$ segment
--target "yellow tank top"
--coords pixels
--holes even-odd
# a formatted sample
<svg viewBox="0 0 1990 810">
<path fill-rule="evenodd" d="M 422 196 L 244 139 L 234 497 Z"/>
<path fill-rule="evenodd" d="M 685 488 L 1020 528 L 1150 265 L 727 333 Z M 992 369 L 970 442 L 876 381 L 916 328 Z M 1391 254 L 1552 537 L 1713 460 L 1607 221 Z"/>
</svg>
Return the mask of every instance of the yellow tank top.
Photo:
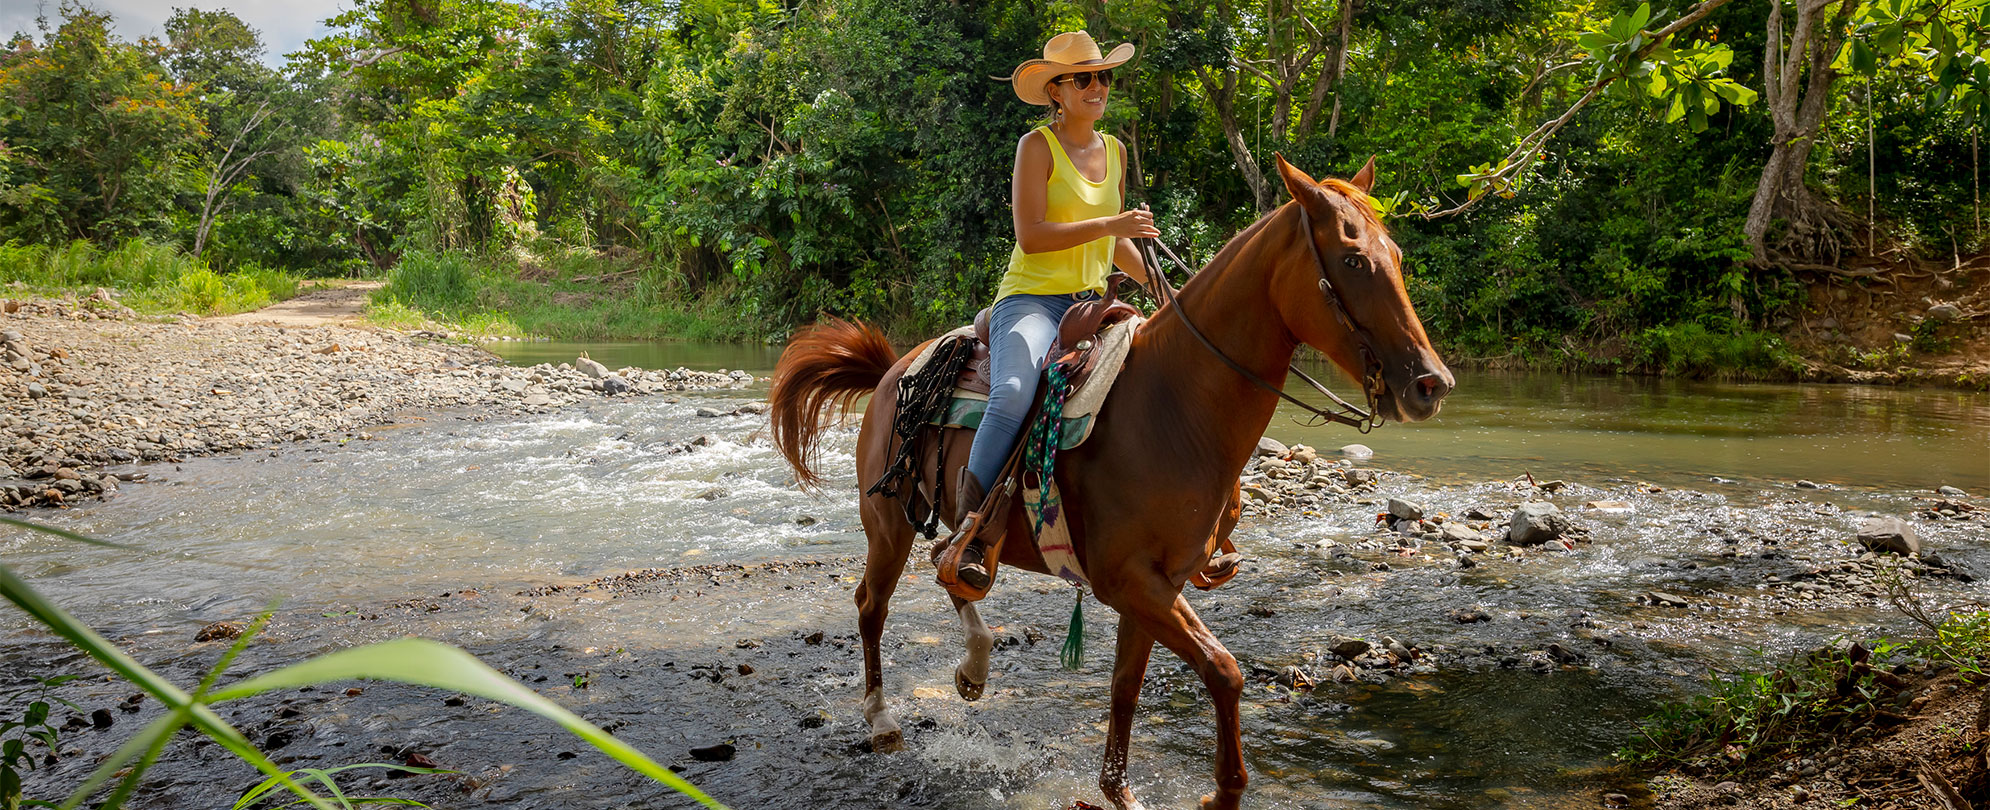
<svg viewBox="0 0 1990 810">
<path fill-rule="evenodd" d="M 1067 249 L 1042 253 L 1024 253 L 1019 244 L 1013 249 L 1008 268 L 998 287 L 996 300 L 1015 294 L 1059 295 L 1091 290 L 1103 290 L 1105 277 L 1110 273 L 1115 238 L 1109 236 Z M 1084 177 L 1072 163 L 1055 134 L 1046 126 L 1037 128 L 1047 141 L 1052 152 L 1053 168 L 1048 183 L 1046 222 L 1074 222 L 1120 214 L 1122 210 L 1121 181 L 1122 170 L 1121 145 L 1111 134 L 1103 135 L 1107 151 L 1107 173 L 1102 181 L 1095 183 Z"/>
</svg>

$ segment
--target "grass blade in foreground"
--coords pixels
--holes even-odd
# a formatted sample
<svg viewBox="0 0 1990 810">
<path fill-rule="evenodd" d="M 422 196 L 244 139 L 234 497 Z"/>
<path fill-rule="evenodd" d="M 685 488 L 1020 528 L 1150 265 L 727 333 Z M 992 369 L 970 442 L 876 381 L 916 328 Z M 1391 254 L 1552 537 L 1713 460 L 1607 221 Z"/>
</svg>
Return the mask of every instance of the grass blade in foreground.
<svg viewBox="0 0 1990 810">
<path fill-rule="evenodd" d="M 716 810 L 726 807 L 633 747 L 496 670 L 461 649 L 425 639 L 407 638 L 329 654 L 240 682 L 211 694 L 208 699 L 216 703 L 276 690 L 347 680 L 385 680 L 462 692 L 524 708 L 546 717 L 630 768 L 648 776 Z"/>
</svg>

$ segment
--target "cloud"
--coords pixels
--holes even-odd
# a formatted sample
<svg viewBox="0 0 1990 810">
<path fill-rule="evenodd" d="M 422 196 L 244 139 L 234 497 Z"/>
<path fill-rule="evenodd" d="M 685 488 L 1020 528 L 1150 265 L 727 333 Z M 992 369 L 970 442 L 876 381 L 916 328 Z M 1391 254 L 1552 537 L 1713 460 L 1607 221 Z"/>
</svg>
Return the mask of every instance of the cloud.
<svg viewBox="0 0 1990 810">
<path fill-rule="evenodd" d="M 229 10 L 260 33 L 266 49 L 264 61 L 272 66 L 281 64 L 286 54 L 301 48 L 307 39 L 329 33 L 322 21 L 343 11 L 341 0 L 223 0 L 219 2 L 196 0 L 88 0 L 87 5 L 112 14 L 115 33 L 128 41 L 145 36 L 164 37 L 164 25 L 176 6 Z M 46 15 L 52 28 L 60 23 L 60 1 L 6 0 L 0 3 L 0 38 L 18 32 L 37 35 L 35 20 L 38 15 Z"/>
</svg>

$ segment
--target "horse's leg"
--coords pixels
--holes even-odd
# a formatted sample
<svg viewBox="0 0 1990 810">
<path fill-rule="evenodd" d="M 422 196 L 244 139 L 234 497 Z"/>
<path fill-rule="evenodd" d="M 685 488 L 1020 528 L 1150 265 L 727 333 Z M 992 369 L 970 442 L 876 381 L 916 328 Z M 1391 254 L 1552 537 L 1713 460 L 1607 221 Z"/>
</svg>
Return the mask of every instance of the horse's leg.
<svg viewBox="0 0 1990 810">
<path fill-rule="evenodd" d="M 865 689 L 862 712 L 869 725 L 873 751 L 881 753 L 903 749 L 903 733 L 884 701 L 881 653 L 880 645 L 890 599 L 903 572 L 914 537 L 914 530 L 893 502 L 866 496 L 860 504 L 861 517 L 868 539 L 868 555 L 862 580 L 855 594 L 864 659 Z"/>
<path fill-rule="evenodd" d="M 1216 793 L 1202 797 L 1204 809 L 1236 810 L 1248 779 L 1241 750 L 1239 702 L 1244 682 L 1235 660 L 1211 631 L 1205 626 L 1176 587 L 1171 588 L 1167 582 L 1157 577 L 1135 586 L 1135 592 L 1116 599 L 1112 606 L 1124 617 L 1131 615 L 1153 638 L 1185 661 L 1198 673 L 1210 693 L 1217 719 Z M 1119 688 L 1117 671 L 1115 675 L 1115 699 Z"/>
<path fill-rule="evenodd" d="M 955 684 L 958 692 L 967 701 L 977 700 L 984 692 L 988 675 L 989 657 L 994 641 L 992 633 L 980 616 L 974 602 L 951 597 L 965 636 L 965 655 L 957 665 L 955 673 Z"/>
<path fill-rule="evenodd" d="M 1120 810 L 1138 810 L 1143 807 L 1135 798 L 1126 779 L 1126 767 L 1130 741 L 1130 731 L 1154 640 L 1132 616 L 1123 616 L 1119 624 L 1112 680 L 1109 727 L 1099 784 L 1105 798 Z"/>
</svg>

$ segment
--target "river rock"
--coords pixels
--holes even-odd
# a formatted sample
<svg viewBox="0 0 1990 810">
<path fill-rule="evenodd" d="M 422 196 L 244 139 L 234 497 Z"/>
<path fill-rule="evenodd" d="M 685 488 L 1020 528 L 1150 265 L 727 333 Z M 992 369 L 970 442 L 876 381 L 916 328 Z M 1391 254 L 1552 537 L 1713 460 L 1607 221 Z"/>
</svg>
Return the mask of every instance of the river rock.
<svg viewBox="0 0 1990 810">
<path fill-rule="evenodd" d="M 1651 605 L 1676 608 L 1685 608 L 1690 606 L 1690 602 L 1684 597 L 1664 592 L 1654 591 L 1647 594 L 1647 600 Z"/>
<path fill-rule="evenodd" d="M 1944 485 L 1937 488 L 1937 493 L 1946 497 L 1969 497 L 1967 492 L 1957 487 Z"/>
<path fill-rule="evenodd" d="M 689 752 L 695 760 L 706 762 L 723 762 L 732 760 L 736 754 L 736 749 L 734 745 L 726 743 L 721 743 L 716 745 L 693 748 Z"/>
<path fill-rule="evenodd" d="M 1255 454 L 1259 456 L 1285 456 L 1290 450 L 1282 443 L 1269 437 L 1262 437 L 1257 444 Z"/>
<path fill-rule="evenodd" d="M 1343 446 L 1340 451 L 1343 455 L 1349 458 L 1359 458 L 1364 459 L 1374 457 L 1374 451 L 1370 448 L 1364 445 L 1356 443 Z"/>
<path fill-rule="evenodd" d="M 628 393 L 633 390 L 633 386 L 621 376 L 612 375 L 599 379 L 601 393 L 609 395 L 619 395 Z"/>
<path fill-rule="evenodd" d="M 725 412 L 709 407 L 700 407 L 695 410 L 696 417 L 709 418 L 713 418 L 725 416 Z"/>
<path fill-rule="evenodd" d="M 210 624 L 198 631 L 195 638 L 196 642 L 205 642 L 234 639 L 240 637 L 246 629 L 240 622 L 221 621 Z"/>
<path fill-rule="evenodd" d="M 1329 649 L 1333 653 L 1345 660 L 1353 660 L 1370 650 L 1372 645 L 1368 642 L 1358 638 L 1342 636 L 1335 636 Z"/>
<path fill-rule="evenodd" d="M 1919 554 L 1920 542 L 1917 534 L 1911 525 L 1898 517 L 1880 517 L 1869 520 L 1861 526 L 1857 536 L 1858 544 L 1871 551 L 1913 556 Z"/>
<path fill-rule="evenodd" d="M 1558 539 L 1570 528 L 1570 524 L 1555 504 L 1546 502 L 1521 503 L 1512 516 L 1508 538 L 1510 542 L 1519 545 L 1535 545 Z"/>
<path fill-rule="evenodd" d="M 1293 445 L 1290 451 L 1290 460 L 1296 463 L 1304 465 L 1311 465 L 1319 456 L 1315 449 L 1305 445 Z"/>
<path fill-rule="evenodd" d="M 593 379 L 603 379 L 614 375 L 604 365 L 587 357 L 583 356 L 578 358 L 574 362 L 575 367 Z"/>
<path fill-rule="evenodd" d="M 1398 498 L 1389 498 L 1387 504 L 1387 510 L 1390 515 L 1401 520 L 1412 521 L 1422 520 L 1425 513 L 1423 506 L 1419 504 Z"/>
<path fill-rule="evenodd" d="M 1442 541 L 1467 547 L 1474 551 L 1483 551 L 1487 549 L 1486 538 L 1482 533 L 1463 523 L 1454 521 L 1443 523 L 1439 528 L 1439 533 Z M 1477 545 L 1473 549 L 1468 544 Z"/>
</svg>

